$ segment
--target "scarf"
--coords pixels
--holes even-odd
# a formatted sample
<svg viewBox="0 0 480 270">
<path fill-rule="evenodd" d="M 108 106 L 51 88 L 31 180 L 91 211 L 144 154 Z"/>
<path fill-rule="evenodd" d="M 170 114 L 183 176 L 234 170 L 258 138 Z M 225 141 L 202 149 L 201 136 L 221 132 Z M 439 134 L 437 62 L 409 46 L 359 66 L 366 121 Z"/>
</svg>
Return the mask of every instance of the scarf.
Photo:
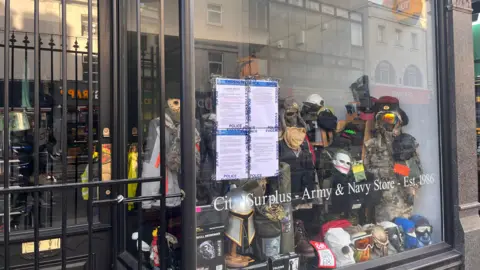
<svg viewBox="0 0 480 270">
<path fill-rule="evenodd" d="M 291 127 L 287 127 L 284 133 L 283 137 L 285 142 L 287 146 L 293 150 L 299 150 L 301 145 L 304 141 L 306 136 L 306 129 L 304 128 Z"/>
</svg>

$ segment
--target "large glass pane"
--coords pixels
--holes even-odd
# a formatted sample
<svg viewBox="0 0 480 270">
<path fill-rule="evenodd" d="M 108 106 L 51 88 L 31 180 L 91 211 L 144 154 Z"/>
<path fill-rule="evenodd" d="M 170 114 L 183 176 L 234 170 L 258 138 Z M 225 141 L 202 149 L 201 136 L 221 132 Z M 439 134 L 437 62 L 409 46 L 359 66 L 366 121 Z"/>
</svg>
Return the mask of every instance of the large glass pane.
<svg viewBox="0 0 480 270">
<path fill-rule="evenodd" d="M 438 135 L 435 78 L 433 1 L 398 1 L 356 0 L 335 1 L 285 0 L 208 0 L 195 2 L 194 34 L 195 40 L 195 65 L 198 132 L 200 136 L 200 157 L 197 181 L 197 221 L 198 269 L 303 269 L 341 267 L 369 261 L 437 243 L 442 241 Z"/>
<path fill-rule="evenodd" d="M 93 181 L 99 181 L 98 158 L 88 156 L 88 134 L 93 132 L 93 146 L 97 154 L 100 150 L 97 133 L 98 121 L 98 83 L 99 77 L 98 60 L 97 1 L 93 1 L 93 37 L 92 41 L 93 63 L 93 89 L 88 88 L 88 55 L 87 51 L 88 29 L 88 10 L 87 1 L 69 2 L 67 6 L 67 72 L 67 89 L 62 89 L 62 52 L 61 1 L 41 2 L 39 11 L 40 59 L 36 64 L 34 58 L 34 2 L 26 0 L 11 1 L 11 34 L 9 40 L 3 40 L 3 29 L 0 42 L 3 47 L 8 43 L 10 47 L 9 59 L 4 59 L 3 48 L 0 54 L 1 62 L 10 61 L 10 78 L 3 78 L 3 63 L 1 72 L 0 90 L 2 129 L 1 142 L 3 150 L 3 117 L 6 110 L 4 106 L 3 86 L 7 81 L 10 86 L 9 112 L 10 116 L 9 130 L 10 186 L 26 187 L 35 185 L 35 166 L 38 165 L 38 185 L 48 185 L 66 183 L 76 183 L 88 181 L 87 170 L 88 159 L 93 159 Z M 33 229 L 34 221 L 34 193 L 19 193 L 11 196 L 11 232 Z M 60 190 L 39 193 L 39 228 L 60 227 L 62 203 Z M 73 189 L 67 191 L 67 217 L 69 225 L 87 224 L 87 199 L 90 194 L 85 190 Z M 34 65 L 38 64 L 40 81 L 39 98 L 40 115 L 35 116 L 34 109 L 35 104 L 34 93 Z M 93 100 L 94 121 L 92 130 L 88 130 L 88 99 L 89 95 L 94 95 Z M 65 120 L 67 123 L 67 149 L 62 149 L 61 136 Z M 35 127 L 39 128 L 39 158 L 34 156 L 35 136 Z M 68 111 L 66 119 L 62 117 L 63 96 L 67 94 L 67 103 Z M 62 155 L 67 155 L 67 175 L 63 174 Z M 4 222 L 2 200 L 1 217 L 0 223 Z M 98 213 L 94 210 L 94 222 L 98 220 Z M 1 184 L 3 188 L 3 166 Z M 94 197 L 99 198 L 96 191 Z"/>
<path fill-rule="evenodd" d="M 180 194 L 180 166 L 179 159 L 170 159 L 166 162 L 160 156 L 161 125 L 165 125 L 165 143 L 169 153 L 179 157 L 180 153 L 179 135 L 180 123 L 180 45 L 178 35 L 178 19 L 171 17 L 178 14 L 178 1 L 165 1 L 165 18 L 169 23 L 165 25 L 165 59 L 161 59 L 159 41 L 160 22 L 159 11 L 159 1 L 141 0 L 139 8 L 140 19 L 139 34 L 136 22 L 137 8 L 136 1 L 126 1 L 128 7 L 125 11 L 127 22 L 126 42 L 127 88 L 128 106 L 127 110 L 128 138 L 127 153 L 128 174 L 128 179 L 160 177 L 162 162 L 166 163 L 167 195 Z M 161 184 L 160 178 L 158 181 L 139 184 L 128 184 L 126 197 L 130 198 L 138 196 L 151 196 L 155 198 L 133 203 L 129 203 L 125 209 L 126 217 L 126 229 L 125 233 L 126 243 L 126 250 L 138 260 L 141 259 L 144 267 L 148 269 L 158 269 L 160 264 L 167 264 L 169 268 L 173 269 L 180 264 L 180 260 L 177 243 L 180 236 L 180 198 L 166 198 L 166 219 L 161 216 L 160 192 Z M 168 236 L 168 261 L 160 260 L 159 256 L 160 232 L 161 225 L 165 223 Z M 166 100 L 162 101 L 160 97 L 161 89 L 160 61 L 165 61 L 165 90 Z M 160 110 L 161 106 L 165 107 L 165 124 L 160 119 Z M 221 63 L 215 55 L 211 63 Z M 138 33 L 140 37 L 140 49 L 138 45 Z M 141 242 L 141 252 L 137 250 Z"/>
</svg>

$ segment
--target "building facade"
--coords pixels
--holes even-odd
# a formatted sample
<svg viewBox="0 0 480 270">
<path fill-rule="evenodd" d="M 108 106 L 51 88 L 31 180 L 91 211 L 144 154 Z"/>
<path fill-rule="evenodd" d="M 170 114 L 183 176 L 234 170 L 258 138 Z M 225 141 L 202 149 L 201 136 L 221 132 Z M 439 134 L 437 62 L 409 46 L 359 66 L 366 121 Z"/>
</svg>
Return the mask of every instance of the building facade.
<svg viewBox="0 0 480 270">
<path fill-rule="evenodd" d="M 0 244 L 2 269 L 372 269 L 476 269 L 480 262 L 476 248 L 480 240 L 480 229 L 476 151 L 474 77 L 471 21 L 472 3 L 468 0 L 179 0 L 95 0 L 0 0 L 0 63 L 0 131 L 1 135 Z"/>
</svg>

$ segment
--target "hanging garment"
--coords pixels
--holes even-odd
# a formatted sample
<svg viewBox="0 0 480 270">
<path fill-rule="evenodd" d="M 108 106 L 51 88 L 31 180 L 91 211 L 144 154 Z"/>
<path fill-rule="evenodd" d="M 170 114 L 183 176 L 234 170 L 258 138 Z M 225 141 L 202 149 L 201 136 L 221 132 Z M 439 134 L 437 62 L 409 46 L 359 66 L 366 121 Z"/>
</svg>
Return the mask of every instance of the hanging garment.
<svg viewBox="0 0 480 270">
<path fill-rule="evenodd" d="M 132 149 L 128 154 L 128 179 L 135 179 L 139 177 L 137 177 L 138 161 L 138 153 L 137 151 Z M 134 183 L 132 184 L 128 184 L 128 196 L 129 198 L 134 197 L 136 196 L 136 192 L 138 185 L 138 183 Z M 132 210 L 134 207 L 134 203 L 129 203 L 128 206 L 128 210 Z"/>
<path fill-rule="evenodd" d="M 166 112 L 165 117 L 165 139 L 167 151 L 166 155 L 167 157 L 166 185 L 167 194 L 180 194 L 181 190 L 179 184 L 179 172 L 181 167 L 180 160 L 180 151 L 179 143 L 180 125 L 175 124 L 171 117 Z M 160 118 L 150 120 L 145 159 L 142 169 L 142 178 L 160 177 L 160 165 L 162 161 L 160 159 Z M 141 187 L 141 192 L 142 196 L 151 196 L 158 195 L 160 190 L 160 180 L 155 182 L 143 183 Z M 161 205 L 159 200 L 142 201 L 142 208 L 148 209 L 153 206 L 157 207 Z M 166 205 L 170 207 L 178 206 L 181 202 L 181 198 L 166 198 Z M 196 169 L 198 169 L 200 160 L 199 146 L 200 138 L 197 130 L 196 133 L 196 159 L 197 163 Z"/>
<path fill-rule="evenodd" d="M 89 165 L 87 165 L 84 171 L 81 176 L 81 182 L 84 183 L 88 183 L 89 179 Z M 87 187 L 83 187 L 82 190 L 82 196 L 84 200 L 88 200 L 89 198 L 89 188 Z M 96 189 L 92 189 L 92 190 L 96 190 L 95 194 L 92 197 L 98 199 L 98 186 Z M 93 160 L 98 159 L 98 152 L 94 152 L 93 157 L 91 158 L 95 159 Z M 94 177 L 96 176 L 92 177 L 92 181 L 99 181 L 97 180 L 99 179 Z"/>
<path fill-rule="evenodd" d="M 290 166 L 291 178 L 291 192 L 295 194 L 304 192 L 305 188 L 308 188 L 308 190 L 312 190 L 315 188 L 316 174 L 316 170 L 315 172 L 313 157 L 307 140 L 304 140 L 299 147 L 298 152 L 289 147 L 285 140 L 281 140 L 279 143 L 279 153 L 280 161 L 285 163 Z"/>
</svg>

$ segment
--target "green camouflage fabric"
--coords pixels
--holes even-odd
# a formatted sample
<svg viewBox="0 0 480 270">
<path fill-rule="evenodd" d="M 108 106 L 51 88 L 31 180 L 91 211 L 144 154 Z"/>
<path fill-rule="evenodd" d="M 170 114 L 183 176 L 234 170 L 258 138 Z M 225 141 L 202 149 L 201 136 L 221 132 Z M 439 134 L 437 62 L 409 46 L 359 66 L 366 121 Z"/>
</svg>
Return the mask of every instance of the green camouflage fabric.
<svg viewBox="0 0 480 270">
<path fill-rule="evenodd" d="M 404 187 L 403 182 L 403 178 L 395 174 L 393 170 L 394 164 L 391 146 L 393 141 L 393 137 L 391 133 L 383 130 L 377 133 L 377 136 L 369 140 L 365 144 L 366 154 L 364 163 L 365 169 L 374 175 L 374 179 L 383 182 L 395 181 L 394 187 L 383 191 L 382 194 L 380 203 L 375 206 L 375 216 L 376 222 L 389 221 L 396 217 L 402 217 L 409 218 L 413 210 L 414 196 L 416 188 L 414 187 Z M 413 159 L 415 159 L 419 162 L 418 155 Z"/>
<path fill-rule="evenodd" d="M 168 168 L 174 172 L 180 173 L 181 169 L 181 165 L 180 132 L 180 125 L 175 123 L 169 115 L 170 114 L 165 114 L 165 120 L 166 128 L 165 132 L 170 133 L 170 139 L 171 137 L 170 146 L 167 140 L 167 147 L 168 147 L 166 155 L 167 162 L 166 164 Z M 195 150 L 196 165 L 196 169 L 198 172 L 201 157 L 200 156 L 199 148 L 196 147 Z M 195 129 L 195 142 L 198 146 L 200 142 L 200 136 L 199 132 Z"/>
</svg>

